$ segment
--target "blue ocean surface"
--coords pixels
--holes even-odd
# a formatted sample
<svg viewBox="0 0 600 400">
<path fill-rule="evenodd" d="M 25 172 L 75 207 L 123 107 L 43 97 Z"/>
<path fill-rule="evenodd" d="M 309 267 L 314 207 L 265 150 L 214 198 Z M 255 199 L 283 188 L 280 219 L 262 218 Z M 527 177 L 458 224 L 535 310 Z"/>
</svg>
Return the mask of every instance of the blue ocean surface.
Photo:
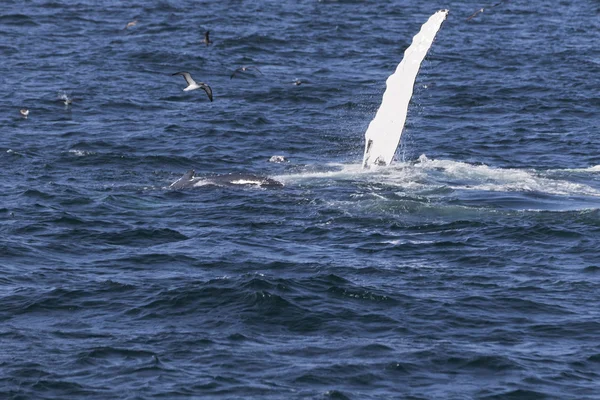
<svg viewBox="0 0 600 400">
<path fill-rule="evenodd" d="M 600 3 L 596 1 L 490 1 L 228 0 L 224 1 L 2 0 L 0 20 L 0 399 L 41 399 L 600 399 Z M 378 109 L 388 78 L 421 26 L 437 9 L 451 10 L 419 72 L 396 162 L 386 168 L 361 169 L 365 130 Z M 264 176 L 282 183 L 281 187 L 218 183 L 218 178 L 235 174 Z M 212 87 L 214 102 L 201 90 L 185 92 L 181 70 Z M 169 185 L 193 169 L 200 184 L 175 190 Z M 285 156 L 286 162 L 268 162 L 275 155 Z M 202 43 L 207 30 L 212 43 Z"/>
</svg>

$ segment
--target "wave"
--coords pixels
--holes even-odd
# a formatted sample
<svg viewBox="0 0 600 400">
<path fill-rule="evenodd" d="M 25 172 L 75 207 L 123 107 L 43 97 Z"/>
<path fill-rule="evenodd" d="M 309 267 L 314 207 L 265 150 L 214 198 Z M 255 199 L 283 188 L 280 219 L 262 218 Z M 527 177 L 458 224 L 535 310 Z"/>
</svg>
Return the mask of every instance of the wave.
<svg viewBox="0 0 600 400">
<path fill-rule="evenodd" d="M 30 27 L 35 26 L 39 26 L 39 24 L 35 22 L 33 18 L 24 14 L 10 14 L 6 15 L 0 15 L 0 23 L 4 25 L 13 25 L 21 27 L 27 26 Z"/>
</svg>

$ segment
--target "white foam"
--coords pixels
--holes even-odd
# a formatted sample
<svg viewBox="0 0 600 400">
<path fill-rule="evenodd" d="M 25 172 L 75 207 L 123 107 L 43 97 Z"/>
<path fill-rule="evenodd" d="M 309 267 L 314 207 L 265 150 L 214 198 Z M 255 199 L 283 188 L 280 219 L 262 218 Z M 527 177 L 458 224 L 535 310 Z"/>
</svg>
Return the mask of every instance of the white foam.
<svg viewBox="0 0 600 400">
<path fill-rule="evenodd" d="M 568 170 L 550 170 L 542 170 L 492 167 L 482 164 L 471 164 L 464 162 L 440 159 L 430 159 L 422 154 L 415 163 L 399 162 L 386 167 L 376 167 L 366 170 L 359 164 L 329 164 L 328 167 L 337 169 L 322 171 L 306 171 L 273 177 L 279 181 L 294 184 L 307 184 L 307 181 L 319 184 L 330 181 L 339 181 L 348 180 L 378 185 L 397 187 L 403 192 L 418 194 L 423 191 L 442 189 L 499 192 L 533 192 L 551 195 L 568 196 L 585 196 L 600 197 L 600 190 L 588 185 L 568 180 Z M 600 166 L 584 169 L 589 172 L 600 172 Z"/>
<path fill-rule="evenodd" d="M 495 168 L 484 165 L 476 165 L 448 160 L 430 160 L 423 154 L 414 167 L 429 171 L 442 172 L 444 179 L 451 179 L 456 182 L 450 182 L 449 188 L 461 190 L 503 191 L 536 192 L 557 195 L 580 195 L 600 197 L 600 191 L 591 186 L 562 179 L 548 178 L 548 171 L 540 171 L 525 169 Z"/>
<path fill-rule="evenodd" d="M 600 172 L 600 165 L 596 165 L 586 168 L 577 168 L 561 170 L 555 170 L 553 171 L 559 172 L 563 171 L 570 172 L 581 172 L 585 173 L 592 172 Z"/>
<path fill-rule="evenodd" d="M 70 153 L 76 156 L 81 157 L 93 154 L 93 152 L 86 151 L 82 150 L 72 149 L 67 152 Z"/>
</svg>

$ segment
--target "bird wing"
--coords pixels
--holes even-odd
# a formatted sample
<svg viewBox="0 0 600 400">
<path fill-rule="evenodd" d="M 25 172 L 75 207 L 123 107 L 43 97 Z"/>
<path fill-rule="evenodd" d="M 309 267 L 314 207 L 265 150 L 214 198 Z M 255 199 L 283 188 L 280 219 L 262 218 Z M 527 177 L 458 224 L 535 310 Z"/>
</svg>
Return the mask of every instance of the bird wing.
<svg viewBox="0 0 600 400">
<path fill-rule="evenodd" d="M 488 7 L 491 8 L 498 6 L 502 4 L 506 1 L 508 0 L 501 0 L 501 1 L 491 6 Z"/>
<path fill-rule="evenodd" d="M 482 8 L 476 11 L 470 16 L 466 19 L 468 21 L 472 19 L 480 13 L 484 12 L 484 8 Z"/>
<path fill-rule="evenodd" d="M 203 83 L 201 83 L 200 86 L 207 94 L 211 102 L 213 101 L 213 97 L 212 90 L 209 86 Z"/>
<path fill-rule="evenodd" d="M 238 72 L 242 70 L 241 66 L 240 68 L 238 68 L 231 74 L 230 79 L 232 79 L 236 74 Z"/>
<path fill-rule="evenodd" d="M 178 75 L 182 75 L 189 86 L 190 85 L 196 85 L 196 83 L 191 76 L 189 72 L 178 72 L 171 75 L 174 75 L 172 76 Z"/>
</svg>

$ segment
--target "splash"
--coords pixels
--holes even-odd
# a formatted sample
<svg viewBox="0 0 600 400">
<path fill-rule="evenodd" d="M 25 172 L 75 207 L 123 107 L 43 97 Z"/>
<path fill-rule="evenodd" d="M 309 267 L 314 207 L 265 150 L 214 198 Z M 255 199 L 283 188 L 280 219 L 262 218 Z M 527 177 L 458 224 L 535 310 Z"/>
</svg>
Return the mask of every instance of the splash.
<svg viewBox="0 0 600 400">
<path fill-rule="evenodd" d="M 63 91 L 59 91 L 57 95 L 57 100 L 60 100 L 65 105 L 65 109 L 66 108 L 72 104 L 73 100 L 72 98 L 67 92 Z"/>
<path fill-rule="evenodd" d="M 530 169 L 502 168 L 496 168 L 485 165 L 475 165 L 459 161 L 429 159 L 425 155 L 421 155 L 413 167 L 416 171 L 422 171 L 432 183 L 437 181 L 454 190 L 493 192 L 510 192 L 533 193 L 560 196 L 581 196 L 600 197 L 600 191 L 588 185 L 564 179 L 564 173 L 571 170 L 551 170 L 541 171 Z M 594 172 L 594 169 L 586 169 L 587 172 Z"/>
<path fill-rule="evenodd" d="M 441 159 L 431 159 L 422 154 L 417 160 L 410 162 L 398 162 L 387 168 L 363 169 L 359 164 L 327 164 L 327 170 L 306 170 L 273 177 L 287 184 L 312 185 L 338 185 L 349 182 L 362 187 L 373 185 L 379 188 L 387 188 L 397 194 L 401 192 L 408 195 L 423 196 L 428 198 L 437 197 L 436 193 L 443 196 L 471 193 L 507 193 L 565 197 L 578 196 L 593 198 L 600 198 L 600 190 L 595 187 L 570 179 L 573 169 L 543 170 L 493 167 L 482 164 L 471 164 L 465 162 Z M 583 173 L 595 174 L 600 171 L 598 165 L 577 171 Z"/>
</svg>

